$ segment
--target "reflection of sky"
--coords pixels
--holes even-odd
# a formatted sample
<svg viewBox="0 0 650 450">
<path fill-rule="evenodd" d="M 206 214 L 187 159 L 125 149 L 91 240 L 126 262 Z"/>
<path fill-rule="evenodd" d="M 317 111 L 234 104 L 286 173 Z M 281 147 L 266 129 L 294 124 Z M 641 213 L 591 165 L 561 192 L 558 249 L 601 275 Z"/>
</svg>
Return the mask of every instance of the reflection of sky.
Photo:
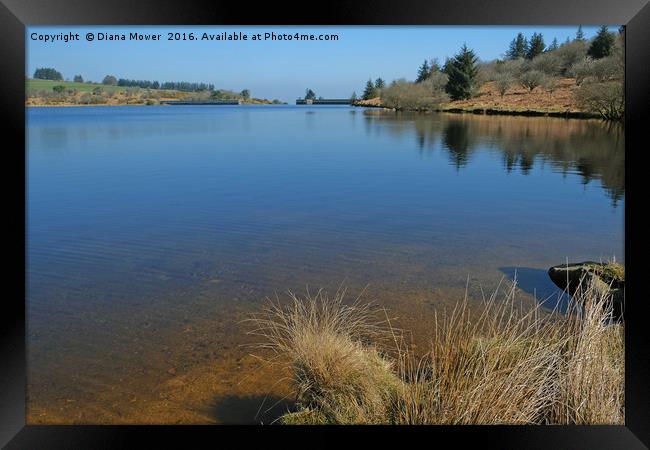
<svg viewBox="0 0 650 450">
<path fill-rule="evenodd" d="M 70 80 L 79 73 L 87 80 L 101 81 L 108 73 L 120 78 L 166 81 L 188 81 L 213 83 L 216 87 L 238 91 L 248 87 L 254 96 L 290 101 L 304 94 L 306 88 L 312 88 L 320 97 L 347 98 L 354 90 L 360 95 L 367 79 L 381 77 L 388 81 L 399 78 L 415 79 L 418 67 L 424 59 L 439 58 L 440 62 L 456 53 L 463 43 L 474 49 L 481 59 L 489 60 L 501 57 L 519 30 L 529 37 L 534 32 L 541 32 L 549 45 L 555 36 L 560 43 L 575 36 L 577 26 L 533 27 L 498 26 L 466 27 L 457 26 L 437 27 L 227 27 L 106 27 L 29 27 L 27 31 L 27 75 L 31 77 L 36 67 L 54 67 Z M 241 31 L 249 35 L 273 31 L 277 33 L 334 33 L 339 35 L 339 41 L 261 41 L 166 41 L 166 31 L 197 34 Z M 82 41 L 46 43 L 29 38 L 33 32 L 44 34 L 79 33 Z M 127 33 L 127 41 L 85 41 L 85 34 L 89 32 Z M 128 32 L 162 33 L 162 41 L 128 41 Z M 598 27 L 586 26 L 582 29 L 588 39 L 594 35 Z"/>
<path fill-rule="evenodd" d="M 124 417 L 125 399 L 155 397 L 168 389 L 160 377 L 174 367 L 181 373 L 207 364 L 210 375 L 209 391 L 230 392 L 249 369 L 239 364 L 250 351 L 246 318 L 258 311 L 265 297 L 286 292 L 349 287 L 349 300 L 366 289 L 362 298 L 386 307 L 399 328 L 430 336 L 434 311 L 452 307 L 467 294 L 471 301 L 491 294 L 502 278 L 517 278 L 521 290 L 553 307 L 558 293 L 547 274 L 547 267 L 569 261 L 616 259 L 623 262 L 623 193 L 616 208 L 602 185 L 616 187 L 623 182 L 622 135 L 596 121 L 441 114 L 414 115 L 340 107 L 257 106 L 180 106 L 27 108 L 27 297 L 30 412 L 44 409 L 65 417 Z M 593 180 L 586 184 L 580 171 L 588 167 Z"/>
<path fill-rule="evenodd" d="M 29 108 L 28 119 L 28 234 L 31 272 L 50 281 L 35 285 L 34 294 L 54 280 L 70 282 L 70 277 L 98 287 L 99 280 L 132 279 L 132 287 L 154 288 L 138 270 L 154 267 L 169 280 L 184 280 L 196 273 L 193 263 L 204 258 L 208 272 L 223 264 L 242 282 L 281 289 L 285 276 L 299 283 L 305 272 L 327 273 L 335 277 L 395 276 L 406 279 L 413 274 L 408 268 L 419 264 L 422 276 L 430 278 L 445 268 L 465 274 L 479 267 L 547 267 L 565 260 L 623 258 L 623 197 L 615 208 L 599 176 L 616 185 L 624 160 L 617 157 L 614 135 L 597 122 L 567 122 L 560 119 L 477 118 L 448 115 L 415 120 L 390 114 L 369 120 L 365 114 L 350 114 L 346 107 L 195 107 Z M 531 155 L 524 168 L 518 157 L 508 171 L 503 153 L 506 149 Z M 574 161 L 592 164 L 595 181 L 585 184 Z M 424 140 L 431 142 L 423 154 L 418 133 L 429 127 Z M 259 272 L 272 269 L 283 274 L 264 281 Z M 558 133 L 563 139 L 549 139 Z"/>
</svg>

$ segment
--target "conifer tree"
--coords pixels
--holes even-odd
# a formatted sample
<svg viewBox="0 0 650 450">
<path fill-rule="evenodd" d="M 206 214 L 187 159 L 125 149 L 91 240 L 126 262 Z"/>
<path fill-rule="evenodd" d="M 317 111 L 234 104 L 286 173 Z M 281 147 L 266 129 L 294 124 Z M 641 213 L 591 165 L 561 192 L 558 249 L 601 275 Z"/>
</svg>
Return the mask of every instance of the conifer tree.
<svg viewBox="0 0 650 450">
<path fill-rule="evenodd" d="M 576 33 L 576 37 L 575 40 L 580 41 L 584 41 L 585 39 L 583 30 L 581 25 L 580 24 Z"/>
<path fill-rule="evenodd" d="M 588 55 L 595 59 L 599 59 L 610 55 L 614 46 L 615 38 L 614 34 L 609 32 L 607 26 L 603 25 L 599 30 L 596 36 L 592 42 L 587 52 Z"/>
<path fill-rule="evenodd" d="M 545 46 L 542 34 L 540 33 L 533 33 L 530 40 L 528 48 L 526 54 L 526 59 L 532 59 L 537 56 L 543 53 L 545 49 Z"/>
<path fill-rule="evenodd" d="M 421 82 L 425 80 L 429 77 L 431 73 L 431 69 L 427 60 L 425 60 L 418 70 L 418 72 L 416 82 L 417 83 Z"/>
<path fill-rule="evenodd" d="M 506 53 L 506 57 L 511 60 L 514 60 L 520 58 L 524 58 L 526 55 L 528 47 L 528 43 L 526 39 L 522 33 L 518 33 L 517 37 L 511 41 L 508 51 Z"/>
<path fill-rule="evenodd" d="M 448 80 L 445 89 L 453 100 L 465 99 L 469 98 L 474 94 L 475 90 L 476 77 L 478 73 L 478 69 L 476 65 L 477 61 L 477 57 L 473 51 L 463 44 L 458 54 L 446 62 L 444 70 L 448 76 Z"/>
<path fill-rule="evenodd" d="M 377 92 L 373 83 L 371 79 L 369 79 L 366 84 L 363 95 L 363 99 L 366 100 L 377 97 L 376 96 Z"/>
</svg>

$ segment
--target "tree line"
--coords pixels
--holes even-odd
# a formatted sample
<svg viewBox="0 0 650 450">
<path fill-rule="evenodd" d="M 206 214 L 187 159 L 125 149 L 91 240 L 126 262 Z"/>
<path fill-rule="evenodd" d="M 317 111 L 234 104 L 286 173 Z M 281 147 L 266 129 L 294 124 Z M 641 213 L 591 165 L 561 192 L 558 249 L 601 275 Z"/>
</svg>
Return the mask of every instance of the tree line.
<svg viewBox="0 0 650 450">
<path fill-rule="evenodd" d="M 362 96 L 364 100 L 380 97 L 383 105 L 399 109 L 431 109 L 451 100 L 464 100 L 474 97 L 482 84 L 489 81 L 493 82 L 502 97 L 515 85 L 523 86 L 530 92 L 540 87 L 552 94 L 559 85 L 559 79 L 571 77 L 579 87 L 575 94 L 577 102 L 586 110 L 598 113 L 605 119 L 622 119 L 624 110 L 623 79 L 624 66 L 623 35 L 624 29 L 620 28 L 618 34 L 610 31 L 603 24 L 591 41 L 586 39 L 580 26 L 573 40 L 568 39 L 560 45 L 555 37 L 547 47 L 542 34 L 535 32 L 528 38 L 519 32 L 510 43 L 504 54 L 504 58 L 482 63 L 473 50 L 464 44 L 456 54 L 441 65 L 437 59 L 426 60 L 418 67 L 414 82 L 403 79 L 395 80 L 387 86 L 380 77 L 374 83 L 368 79 Z M 357 101 L 356 93 L 352 94 L 352 100 Z"/>
<path fill-rule="evenodd" d="M 120 78 L 119 79 L 112 75 L 106 75 L 100 83 L 109 86 L 132 87 L 137 87 L 145 89 L 153 89 L 174 90 L 187 92 L 214 91 L 215 88 L 213 84 L 182 81 L 175 81 L 161 82 L 153 80 L 140 80 Z M 37 68 L 34 73 L 33 78 L 46 80 L 63 81 L 64 78 L 60 72 L 53 68 Z M 75 75 L 73 81 L 79 83 L 85 83 L 82 75 Z M 248 90 L 243 90 L 248 92 L 248 98 L 250 93 Z M 87 83 L 92 83 L 89 81 L 85 81 Z"/>
<path fill-rule="evenodd" d="M 115 81 L 112 79 L 108 79 L 104 78 L 103 84 L 113 84 L 118 86 L 131 87 L 138 87 L 146 89 L 152 89 L 175 90 L 188 92 L 209 91 L 214 91 L 214 84 L 180 81 L 182 82 L 163 82 L 161 83 L 157 81 L 147 80 L 143 80 L 125 79 L 121 78 Z"/>
</svg>

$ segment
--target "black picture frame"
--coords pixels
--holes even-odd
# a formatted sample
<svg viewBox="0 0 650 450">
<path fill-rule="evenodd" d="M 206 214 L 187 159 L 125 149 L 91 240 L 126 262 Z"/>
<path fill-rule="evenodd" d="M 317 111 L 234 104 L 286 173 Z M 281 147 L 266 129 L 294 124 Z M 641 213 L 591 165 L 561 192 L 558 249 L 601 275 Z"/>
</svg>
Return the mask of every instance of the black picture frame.
<svg viewBox="0 0 650 450">
<path fill-rule="evenodd" d="M 8 228 L 3 237 L 10 256 L 4 279 L 9 283 L 2 302 L 0 348 L 0 444 L 10 449 L 61 448 L 104 448 L 129 447 L 146 442 L 146 448 L 177 446 L 195 449 L 200 441 L 211 447 L 224 446 L 224 433 L 236 433 L 242 438 L 278 439 L 287 444 L 312 445 L 315 432 L 353 433 L 361 439 L 383 440 L 389 436 L 402 440 L 404 431 L 417 442 L 453 442 L 455 447 L 470 443 L 484 448 L 627 449 L 646 448 L 650 445 L 649 414 L 650 401 L 648 328 L 644 323 L 642 255 L 638 239 L 644 226 L 642 196 L 631 184 L 642 184 L 640 159 L 645 152 L 644 137 L 649 121 L 650 97 L 650 6 L 646 0 L 583 0 L 568 2 L 564 0 L 497 0 L 412 1 L 337 1 L 315 4 L 311 9 L 301 4 L 282 6 L 275 2 L 260 3 L 199 1 L 53 0 L 0 0 L 0 54 L 2 58 L 0 105 L 4 135 L 4 158 L 3 191 L 10 200 L 3 217 Z M 626 28 L 626 99 L 625 136 L 626 162 L 625 253 L 627 281 L 626 328 L 626 418 L 624 426 L 447 426 L 425 427 L 337 427 L 166 426 L 31 426 L 25 424 L 26 381 L 25 330 L 25 27 L 32 25 L 217 25 L 221 24 L 342 25 L 572 25 L 624 24 Z"/>
</svg>

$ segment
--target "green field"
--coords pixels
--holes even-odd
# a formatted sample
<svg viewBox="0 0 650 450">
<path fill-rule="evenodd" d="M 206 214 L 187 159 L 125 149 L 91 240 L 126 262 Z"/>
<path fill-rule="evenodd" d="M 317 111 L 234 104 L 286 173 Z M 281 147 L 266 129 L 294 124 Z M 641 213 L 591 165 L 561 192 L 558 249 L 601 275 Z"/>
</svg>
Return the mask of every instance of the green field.
<svg viewBox="0 0 650 450">
<path fill-rule="evenodd" d="M 128 88 L 121 86 L 112 86 L 95 83 L 82 83 L 67 81 L 44 80 L 40 79 L 27 79 L 26 86 L 27 95 L 30 96 L 39 91 L 51 91 L 54 86 L 62 85 L 69 89 L 75 89 L 80 92 L 92 92 L 95 88 L 100 87 L 106 92 L 124 91 Z"/>
</svg>

